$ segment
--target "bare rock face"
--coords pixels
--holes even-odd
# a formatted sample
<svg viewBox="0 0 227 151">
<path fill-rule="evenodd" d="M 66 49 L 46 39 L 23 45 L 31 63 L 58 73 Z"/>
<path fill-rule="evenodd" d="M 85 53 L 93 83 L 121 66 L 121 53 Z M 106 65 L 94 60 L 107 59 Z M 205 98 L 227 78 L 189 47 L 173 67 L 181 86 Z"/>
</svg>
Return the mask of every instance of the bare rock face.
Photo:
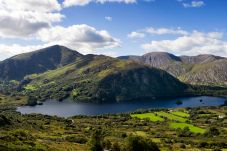
<svg viewBox="0 0 227 151">
<path fill-rule="evenodd" d="M 172 75 L 176 77 L 185 82 L 193 84 L 201 84 L 208 85 L 206 84 L 219 85 L 227 85 L 227 59 L 223 57 L 216 56 L 207 54 L 195 56 L 176 56 L 172 54 L 164 52 L 152 52 L 146 54 L 142 56 L 130 57 L 125 56 L 123 57 L 118 57 L 121 59 L 125 59 L 134 60 L 134 61 L 154 67 L 162 69 L 168 72 Z"/>
<path fill-rule="evenodd" d="M 227 59 L 221 59 L 208 63 L 204 63 L 196 65 L 190 72 L 185 74 L 185 75 L 180 76 L 181 79 L 186 82 L 194 84 L 198 83 L 202 84 L 217 85 L 227 85 Z"/>
<path fill-rule="evenodd" d="M 206 54 L 202 55 L 194 56 L 182 56 L 180 57 L 182 61 L 182 62 L 186 63 L 195 64 L 207 63 L 215 61 L 221 59 L 225 59 L 225 58 L 217 56 Z"/>
</svg>

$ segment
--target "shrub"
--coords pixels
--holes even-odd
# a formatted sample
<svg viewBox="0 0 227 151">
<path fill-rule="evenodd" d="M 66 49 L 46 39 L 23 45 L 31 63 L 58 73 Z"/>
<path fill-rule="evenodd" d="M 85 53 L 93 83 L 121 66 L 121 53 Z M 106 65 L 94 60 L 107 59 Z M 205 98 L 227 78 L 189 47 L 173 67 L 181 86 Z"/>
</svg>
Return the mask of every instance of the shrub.
<svg viewBox="0 0 227 151">
<path fill-rule="evenodd" d="M 213 137 L 214 136 L 218 136 L 220 133 L 218 129 L 214 127 L 213 127 L 209 128 L 209 130 L 204 134 L 207 136 Z"/>
<path fill-rule="evenodd" d="M 37 99 L 34 97 L 30 96 L 27 102 L 27 105 L 32 106 L 38 105 L 37 104 Z"/>
<path fill-rule="evenodd" d="M 9 119 L 4 115 L 0 115 L 0 127 L 5 125 L 9 125 L 10 123 L 10 119 Z"/>
<path fill-rule="evenodd" d="M 178 129 L 178 133 L 179 131 L 178 136 L 181 137 L 189 137 L 193 134 L 192 133 L 189 128 L 190 127 L 186 127 L 182 130 L 183 129 Z"/>
<path fill-rule="evenodd" d="M 103 138 L 101 132 L 101 131 L 96 130 L 93 134 L 88 144 L 89 146 L 89 150 L 92 151 L 103 151 Z"/>
<path fill-rule="evenodd" d="M 122 138 L 126 138 L 127 136 L 126 132 L 125 134 L 124 132 L 121 136 Z"/>
<path fill-rule="evenodd" d="M 177 99 L 176 104 L 179 105 L 183 104 L 183 102 L 179 100 L 178 101 Z"/>
<path fill-rule="evenodd" d="M 180 144 L 180 148 L 186 149 L 184 148 L 186 148 L 185 144 Z"/>
<path fill-rule="evenodd" d="M 221 148 L 216 146 L 213 150 L 212 148 L 212 151 L 222 151 Z"/>
<path fill-rule="evenodd" d="M 145 140 L 144 138 L 136 136 L 129 136 L 127 139 L 126 146 L 125 144 L 124 150 L 127 151 L 159 151 L 159 149 L 157 145 L 153 142 L 150 140 Z"/>
<path fill-rule="evenodd" d="M 85 144 L 87 141 L 88 140 L 84 137 L 80 136 L 67 136 L 65 139 L 70 142 L 73 142 L 81 144 Z"/>
<path fill-rule="evenodd" d="M 224 102 L 224 106 L 227 106 L 227 100 Z"/>
<path fill-rule="evenodd" d="M 206 142 L 200 142 L 198 146 L 200 148 L 204 148 L 208 146 L 208 143 Z"/>
<path fill-rule="evenodd" d="M 120 151 L 121 150 L 119 144 L 118 143 L 114 143 L 112 146 L 111 150 L 114 151 Z"/>
<path fill-rule="evenodd" d="M 108 139 L 107 139 L 103 141 L 103 147 L 108 150 L 110 149 L 112 144 L 111 143 Z"/>
<path fill-rule="evenodd" d="M 19 129 L 17 130 L 16 130 L 12 132 L 11 132 L 13 136 L 22 141 L 28 140 L 32 140 L 33 139 L 32 135 L 28 132 L 24 130 Z"/>
</svg>

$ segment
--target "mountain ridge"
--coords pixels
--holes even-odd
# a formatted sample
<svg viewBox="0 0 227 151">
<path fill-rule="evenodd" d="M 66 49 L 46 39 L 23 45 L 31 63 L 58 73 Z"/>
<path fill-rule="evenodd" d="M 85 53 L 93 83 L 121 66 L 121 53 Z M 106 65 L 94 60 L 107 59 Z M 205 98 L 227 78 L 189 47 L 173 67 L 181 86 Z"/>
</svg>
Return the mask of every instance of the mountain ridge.
<svg viewBox="0 0 227 151">
<path fill-rule="evenodd" d="M 76 51 L 70 49 L 66 47 L 58 45 L 54 45 L 46 48 L 41 49 L 27 53 L 20 54 L 7 59 L 0 62 L 0 79 L 3 80 L 22 80 L 25 76 L 36 73 L 41 73 L 46 71 L 49 70 L 55 69 L 60 66 L 64 66 L 65 65 L 73 62 L 78 58 L 83 56 L 83 55 Z"/>
<path fill-rule="evenodd" d="M 85 102 L 101 102 L 133 100 L 143 98 L 148 98 L 152 99 L 166 97 L 173 97 L 189 95 L 211 94 L 225 95 L 225 89 L 217 87 L 212 88 L 208 87 L 199 87 L 184 83 L 186 81 L 196 81 L 195 85 L 199 84 L 198 77 L 202 77 L 203 82 L 212 85 L 218 83 L 220 79 L 225 82 L 225 74 L 217 76 L 210 71 L 211 67 L 218 71 L 226 68 L 225 64 L 226 60 L 220 57 L 216 57 L 208 55 L 202 55 L 197 58 L 189 59 L 183 56 L 184 62 L 191 62 L 196 63 L 200 62 L 199 66 L 185 63 L 182 66 L 182 60 L 178 57 L 168 53 L 159 52 L 146 54 L 138 58 L 137 56 L 126 56 L 124 60 L 101 55 L 92 55 L 94 54 L 83 55 L 77 52 L 62 46 L 57 45 L 32 52 L 19 55 L 10 58 L 0 63 L 0 79 L 10 80 L 7 85 L 0 84 L 0 89 L 10 94 L 17 93 L 28 96 L 33 99 L 44 101 L 48 99 L 52 99 L 63 100 L 67 98 L 72 98 L 73 100 Z M 189 69 L 195 76 L 196 78 L 183 74 L 181 73 L 187 73 Z M 168 73 L 168 70 L 174 71 L 173 73 L 181 75 L 176 78 L 173 74 Z M 157 66 L 163 66 L 163 69 L 155 67 Z M 210 78 L 217 77 L 209 82 Z M 147 64 L 152 62 L 153 66 Z M 148 63 L 141 63 L 141 60 Z M 208 75 L 204 77 L 200 75 Z M 7 63 L 11 61 L 12 63 Z"/>
<path fill-rule="evenodd" d="M 176 56 L 172 54 L 165 52 L 150 52 L 152 53 L 148 53 L 141 56 L 136 56 L 132 57 L 128 56 L 122 56 L 118 57 L 119 59 L 128 60 L 133 60 L 139 63 L 145 64 L 150 66 L 153 67 L 159 68 L 168 72 L 177 78 L 185 82 L 192 84 L 200 84 L 205 85 L 209 84 L 216 85 L 227 85 L 227 72 L 226 74 L 227 66 L 227 58 L 222 57 L 213 55 L 205 54 L 203 54 L 195 56 Z"/>
</svg>

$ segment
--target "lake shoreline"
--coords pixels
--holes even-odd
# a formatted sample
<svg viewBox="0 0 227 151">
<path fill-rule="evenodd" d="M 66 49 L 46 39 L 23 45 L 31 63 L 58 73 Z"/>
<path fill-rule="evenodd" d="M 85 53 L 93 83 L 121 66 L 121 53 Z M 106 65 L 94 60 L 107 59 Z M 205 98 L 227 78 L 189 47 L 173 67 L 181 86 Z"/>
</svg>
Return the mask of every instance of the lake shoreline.
<svg viewBox="0 0 227 151">
<path fill-rule="evenodd" d="M 197 107 L 210 106 L 218 106 L 223 105 L 226 100 L 226 98 L 222 97 L 217 97 L 203 96 L 197 97 L 199 96 L 195 97 L 186 97 L 171 99 L 154 100 L 150 101 L 146 100 L 142 100 L 126 102 L 110 103 L 103 103 L 99 104 L 95 103 L 75 102 L 68 100 L 63 101 L 61 102 L 54 100 L 49 100 L 43 103 L 43 105 L 33 106 L 21 106 L 16 109 L 18 111 L 22 113 L 23 114 L 38 113 L 50 115 L 54 115 L 62 117 L 68 117 L 78 115 L 99 115 L 117 113 L 121 113 L 132 112 L 141 109 L 159 109 L 164 108 L 162 109 L 175 108 Z M 178 100 L 182 101 L 182 105 L 177 105 L 176 103 Z"/>
<path fill-rule="evenodd" d="M 111 100 L 107 102 L 103 101 L 105 102 L 97 101 L 99 102 L 82 101 L 78 100 L 74 100 L 71 98 L 67 98 L 64 100 L 58 101 L 60 100 L 54 99 L 48 99 L 44 101 L 38 101 L 36 105 L 33 106 L 37 106 L 41 105 L 47 101 L 52 100 L 57 102 L 61 102 L 68 101 L 76 103 L 83 103 L 87 104 L 85 103 L 92 104 L 101 104 L 116 103 L 116 104 L 125 102 L 128 103 L 140 101 L 148 101 L 146 102 L 153 101 L 159 101 L 160 99 L 163 100 L 175 99 L 179 98 L 192 97 L 203 97 L 201 96 L 216 97 L 223 98 L 227 99 L 227 96 L 223 95 L 217 95 L 213 94 L 207 95 L 191 94 L 185 94 L 176 96 L 162 97 L 146 97 L 140 98 L 142 97 L 138 98 L 129 100 L 121 101 L 111 101 Z M 26 104 L 24 105 L 22 106 L 31 106 Z"/>
</svg>

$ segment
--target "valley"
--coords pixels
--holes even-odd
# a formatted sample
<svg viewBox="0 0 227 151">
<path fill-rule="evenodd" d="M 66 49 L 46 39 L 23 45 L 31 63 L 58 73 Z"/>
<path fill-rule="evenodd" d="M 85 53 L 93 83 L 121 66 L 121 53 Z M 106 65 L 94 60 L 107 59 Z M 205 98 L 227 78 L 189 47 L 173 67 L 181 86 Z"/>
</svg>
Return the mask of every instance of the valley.
<svg viewBox="0 0 227 151">
<path fill-rule="evenodd" d="M 121 151 L 134 151 L 138 147 L 143 150 L 155 151 L 164 150 L 226 150 L 227 125 L 226 116 L 226 100 L 227 92 L 225 71 L 219 73 L 219 70 L 225 70 L 225 58 L 217 57 L 194 57 L 190 58 L 184 57 L 179 58 L 168 54 L 169 59 L 175 59 L 174 66 L 163 67 L 158 65 L 172 65 L 172 61 L 168 62 L 163 62 L 162 58 L 148 59 L 152 64 L 138 62 L 138 57 L 114 58 L 109 56 L 88 54 L 84 55 L 63 46 L 56 45 L 50 47 L 12 57 L 0 62 L 0 150 L 44 150 L 59 150 L 100 151 L 104 150 Z M 213 68 L 218 75 L 211 76 L 207 74 L 208 70 L 212 74 Z M 191 75 L 193 80 L 185 80 L 190 78 L 187 74 Z M 182 60 L 189 63 L 181 65 Z M 224 62 L 219 64 L 216 67 L 216 62 Z M 200 77 L 204 79 L 201 83 Z M 204 75 L 211 78 L 207 79 Z"/>
<path fill-rule="evenodd" d="M 142 141 L 150 144 L 149 146 L 151 150 L 216 150 L 226 150 L 227 146 L 226 139 L 227 135 L 226 106 L 216 107 L 179 108 L 175 109 L 163 109 L 141 110 L 128 113 L 116 114 L 108 114 L 92 116 L 75 116 L 66 118 L 62 118 L 55 116 L 51 116 L 39 114 L 21 114 L 11 107 L 10 108 L 4 100 L 7 99 L 1 96 L 0 123 L 0 150 L 51 150 L 55 151 L 68 150 L 92 150 L 95 144 L 104 149 L 110 149 L 118 151 L 127 151 L 133 142 Z M 13 98 L 10 98 L 10 102 L 14 103 Z"/>
<path fill-rule="evenodd" d="M 179 62 L 180 59 L 199 66 L 204 65 L 203 62 L 209 62 L 226 60 L 225 58 L 212 56 L 193 57 L 189 58 L 185 57 L 179 58 L 170 54 L 164 53 L 155 53 L 154 58 L 150 57 L 150 61 L 154 64 L 152 65 L 141 63 L 133 59 L 124 60 L 101 55 L 83 55 L 75 51 L 60 45 L 56 45 L 28 53 L 15 56 L 0 62 L 0 76 L 1 82 L 0 87 L 0 91 L 5 94 L 12 95 L 23 95 L 29 97 L 29 104 L 37 104 L 37 102 L 42 102 L 49 99 L 53 99 L 61 101 L 65 99 L 70 99 L 79 102 L 92 102 L 99 103 L 128 101 L 142 99 L 155 99 L 202 95 L 217 96 L 227 96 L 227 88 L 224 83 L 215 83 L 211 84 L 212 80 L 203 81 L 206 83 L 195 82 L 189 83 L 181 78 L 185 75 L 183 74 L 174 74 L 169 67 L 165 68 L 156 66 L 161 64 L 171 65 L 172 59 L 174 59 Z M 226 81 L 226 69 L 209 66 L 209 68 L 221 70 L 220 75 L 223 79 L 218 79 L 218 75 L 214 75 L 217 80 Z M 189 73 L 193 76 L 198 77 L 196 73 Z M 182 65 L 178 68 L 186 70 Z M 35 62 L 32 61 L 37 58 L 40 58 Z M 211 79 L 211 76 L 206 73 L 203 75 L 208 75 Z M 205 69 L 206 72 L 210 70 Z M 226 67 L 224 63 L 223 67 Z"/>
<path fill-rule="evenodd" d="M 0 0 L 0 151 L 227 151 L 227 15 L 226 11 L 227 0 L 218 1 L 212 0 Z"/>
</svg>

